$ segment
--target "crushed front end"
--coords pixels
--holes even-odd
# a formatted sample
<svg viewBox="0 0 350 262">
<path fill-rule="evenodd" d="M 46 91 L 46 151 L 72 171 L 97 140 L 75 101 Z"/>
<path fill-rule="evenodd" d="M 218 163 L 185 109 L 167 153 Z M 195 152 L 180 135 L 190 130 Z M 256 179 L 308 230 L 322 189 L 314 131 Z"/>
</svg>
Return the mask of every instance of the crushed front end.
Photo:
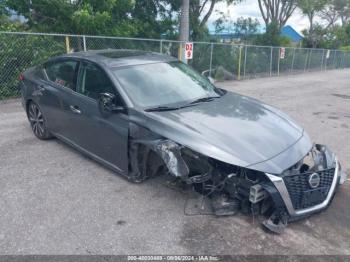
<svg viewBox="0 0 350 262">
<path fill-rule="evenodd" d="M 182 183 L 190 187 L 203 198 L 210 201 L 212 213 L 219 216 L 236 214 L 240 212 L 254 216 L 263 216 L 267 218 L 262 222 L 266 228 L 276 233 L 282 233 L 288 222 L 301 218 L 326 208 L 334 195 L 337 185 L 344 182 L 346 178 L 335 156 L 325 145 L 314 145 L 309 153 L 302 159 L 281 174 L 271 174 L 222 162 L 193 151 L 170 140 L 159 137 L 147 136 L 140 140 L 135 135 L 130 141 L 130 179 L 139 182 L 143 180 L 166 172 Z"/>
</svg>

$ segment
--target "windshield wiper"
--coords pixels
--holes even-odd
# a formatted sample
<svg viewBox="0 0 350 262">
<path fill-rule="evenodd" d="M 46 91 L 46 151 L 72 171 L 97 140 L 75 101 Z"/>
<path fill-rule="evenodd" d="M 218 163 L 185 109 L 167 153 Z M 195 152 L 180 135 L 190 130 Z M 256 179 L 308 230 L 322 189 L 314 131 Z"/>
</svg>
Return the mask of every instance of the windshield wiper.
<svg viewBox="0 0 350 262">
<path fill-rule="evenodd" d="M 208 102 L 214 100 L 215 98 L 219 98 L 222 96 L 211 96 L 209 97 L 204 97 L 196 99 L 192 101 L 188 104 L 181 106 L 175 107 L 163 106 L 159 106 L 145 109 L 144 111 L 149 112 L 160 111 L 164 111 L 177 110 L 181 108 L 187 107 L 190 105 L 196 104 L 202 102 Z"/>
<path fill-rule="evenodd" d="M 214 100 L 216 98 L 220 98 L 220 96 L 208 96 L 210 97 L 205 97 L 199 98 L 190 102 L 190 104 L 194 104 L 202 102 L 208 102 Z"/>
<path fill-rule="evenodd" d="M 166 111 L 175 110 L 179 109 L 179 107 L 175 107 L 161 106 L 156 106 L 158 107 L 148 108 L 143 111 L 149 112 L 160 111 Z"/>
</svg>

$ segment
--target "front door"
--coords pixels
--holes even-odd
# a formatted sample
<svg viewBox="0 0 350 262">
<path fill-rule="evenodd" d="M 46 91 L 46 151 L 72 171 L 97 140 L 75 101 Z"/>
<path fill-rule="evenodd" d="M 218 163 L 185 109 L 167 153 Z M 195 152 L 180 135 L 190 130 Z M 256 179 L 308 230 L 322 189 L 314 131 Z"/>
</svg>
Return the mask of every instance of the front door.
<svg viewBox="0 0 350 262">
<path fill-rule="evenodd" d="M 92 63 L 82 62 L 79 71 L 76 92 L 73 92 L 67 102 L 70 103 L 65 106 L 68 117 L 67 118 L 69 122 L 67 126 L 70 140 L 83 150 L 87 151 L 100 161 L 108 165 L 123 175 L 127 175 L 128 169 L 128 131 L 129 123 L 127 113 L 112 113 L 106 117 L 101 114 L 98 107 L 98 99 L 100 93 L 109 93 L 113 94 L 117 97 L 119 97 L 116 89 L 114 85 L 102 68 Z M 123 106 L 121 99 L 116 99 L 117 106 Z"/>
</svg>

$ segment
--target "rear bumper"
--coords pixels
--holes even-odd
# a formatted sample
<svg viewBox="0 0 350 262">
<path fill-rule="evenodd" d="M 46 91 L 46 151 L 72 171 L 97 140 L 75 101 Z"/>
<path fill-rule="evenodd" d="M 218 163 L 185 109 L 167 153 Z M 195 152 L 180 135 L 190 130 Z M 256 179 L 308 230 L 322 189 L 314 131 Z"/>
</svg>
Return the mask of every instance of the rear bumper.
<svg viewBox="0 0 350 262">
<path fill-rule="evenodd" d="M 291 218 L 295 218 L 309 215 L 316 212 L 320 211 L 328 206 L 331 201 L 336 190 L 337 186 L 340 181 L 344 179 L 344 177 L 341 179 L 345 174 L 341 172 L 340 164 L 335 156 L 333 163 L 335 165 L 335 169 L 333 179 L 327 196 L 322 203 L 307 208 L 301 209 L 296 210 L 293 206 L 292 201 L 283 178 L 281 177 L 270 174 L 266 174 L 266 175 L 274 185 L 277 190 L 278 191 Z"/>
<path fill-rule="evenodd" d="M 23 82 L 21 81 L 18 85 L 18 89 L 20 90 L 21 96 L 21 103 L 24 109 L 26 110 L 26 102 L 24 96 L 24 91 Z"/>
</svg>

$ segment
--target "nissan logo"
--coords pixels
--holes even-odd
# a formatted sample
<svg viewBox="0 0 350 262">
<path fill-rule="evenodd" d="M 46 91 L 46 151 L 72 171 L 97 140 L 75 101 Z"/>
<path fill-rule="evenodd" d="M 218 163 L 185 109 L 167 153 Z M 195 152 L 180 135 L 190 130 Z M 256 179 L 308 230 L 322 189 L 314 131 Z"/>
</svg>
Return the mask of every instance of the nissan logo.
<svg viewBox="0 0 350 262">
<path fill-rule="evenodd" d="M 317 188 L 320 184 L 320 177 L 318 173 L 314 173 L 310 175 L 309 180 L 309 184 L 311 188 Z"/>
</svg>

